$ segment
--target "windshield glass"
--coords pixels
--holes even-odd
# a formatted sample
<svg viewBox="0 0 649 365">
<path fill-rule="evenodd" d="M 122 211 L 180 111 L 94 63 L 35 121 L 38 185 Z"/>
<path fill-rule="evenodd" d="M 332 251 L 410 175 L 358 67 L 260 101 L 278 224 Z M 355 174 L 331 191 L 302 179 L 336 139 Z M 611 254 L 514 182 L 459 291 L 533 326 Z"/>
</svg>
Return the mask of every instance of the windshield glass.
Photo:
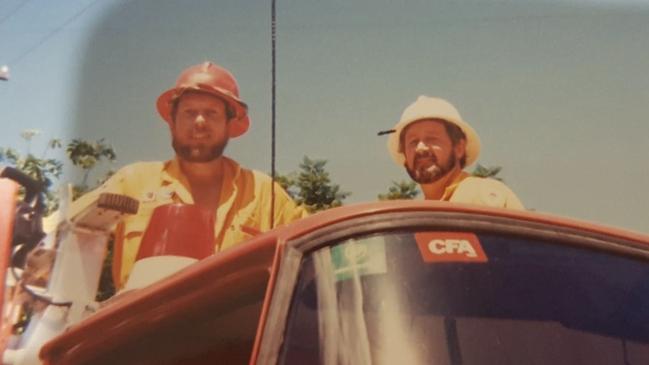
<svg viewBox="0 0 649 365">
<path fill-rule="evenodd" d="M 355 238 L 306 254 L 301 267 L 300 276 L 289 314 L 289 320 L 281 357 L 283 363 L 340 364 L 645 364 L 649 356 L 649 266 L 646 261 L 558 243 L 518 237 L 451 232 L 397 232 Z"/>
</svg>

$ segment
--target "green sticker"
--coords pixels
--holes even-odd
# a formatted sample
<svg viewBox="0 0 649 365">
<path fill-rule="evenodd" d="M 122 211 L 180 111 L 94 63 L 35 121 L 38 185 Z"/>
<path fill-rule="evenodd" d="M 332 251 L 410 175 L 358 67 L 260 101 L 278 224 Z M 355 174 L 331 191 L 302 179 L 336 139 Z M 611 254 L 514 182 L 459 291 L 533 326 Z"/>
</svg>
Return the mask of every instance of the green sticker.
<svg viewBox="0 0 649 365">
<path fill-rule="evenodd" d="M 331 257 L 336 281 L 348 280 L 356 275 L 361 276 L 386 273 L 387 269 L 385 249 L 385 243 L 380 237 L 365 239 L 361 241 L 352 241 L 336 246 L 331 249 Z"/>
</svg>

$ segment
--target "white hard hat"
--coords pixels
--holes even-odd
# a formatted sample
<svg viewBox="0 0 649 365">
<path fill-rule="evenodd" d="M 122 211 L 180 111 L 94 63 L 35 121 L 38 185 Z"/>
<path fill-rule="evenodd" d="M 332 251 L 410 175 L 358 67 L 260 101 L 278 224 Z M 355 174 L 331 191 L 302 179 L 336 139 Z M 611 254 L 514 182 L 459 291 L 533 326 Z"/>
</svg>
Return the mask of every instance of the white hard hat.
<svg viewBox="0 0 649 365">
<path fill-rule="evenodd" d="M 473 128 L 463 120 L 458 111 L 452 104 L 445 100 L 438 98 L 422 95 L 405 109 L 399 121 L 394 128 L 394 133 L 390 134 L 387 144 L 388 149 L 392 158 L 398 165 L 403 166 L 405 162 L 405 155 L 400 149 L 400 144 L 401 134 L 404 128 L 410 124 L 425 119 L 441 119 L 451 123 L 459 127 L 464 133 L 466 137 L 466 166 L 470 165 L 477 160 L 480 150 L 480 140 L 477 134 Z"/>
</svg>

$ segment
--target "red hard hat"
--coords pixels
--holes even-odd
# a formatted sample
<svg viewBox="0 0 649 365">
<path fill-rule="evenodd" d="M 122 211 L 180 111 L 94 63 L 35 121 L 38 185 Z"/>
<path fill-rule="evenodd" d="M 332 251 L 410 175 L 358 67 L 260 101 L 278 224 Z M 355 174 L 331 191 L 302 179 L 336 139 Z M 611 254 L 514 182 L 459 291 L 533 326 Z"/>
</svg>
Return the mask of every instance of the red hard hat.
<svg viewBox="0 0 649 365">
<path fill-rule="evenodd" d="M 236 114 L 230 129 L 230 137 L 236 137 L 245 133 L 249 127 L 250 121 L 247 112 L 247 106 L 239 97 L 239 91 L 237 83 L 234 77 L 229 71 L 222 67 L 210 62 L 205 62 L 201 64 L 192 66 L 184 70 L 179 76 L 176 82 L 176 86 L 160 95 L 157 101 L 157 109 L 162 118 L 170 124 L 172 121 L 171 110 L 172 102 L 186 91 L 196 91 L 208 93 L 219 97 L 231 107 L 232 107 Z"/>
</svg>

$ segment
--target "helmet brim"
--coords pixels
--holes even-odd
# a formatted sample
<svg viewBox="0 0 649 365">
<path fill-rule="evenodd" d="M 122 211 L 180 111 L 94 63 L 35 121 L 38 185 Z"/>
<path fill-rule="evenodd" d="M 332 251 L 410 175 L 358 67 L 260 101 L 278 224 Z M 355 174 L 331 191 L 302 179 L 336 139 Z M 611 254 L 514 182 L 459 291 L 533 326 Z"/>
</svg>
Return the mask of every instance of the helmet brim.
<svg viewBox="0 0 649 365">
<path fill-rule="evenodd" d="M 219 88 L 199 83 L 198 87 L 178 87 L 167 90 L 158 97 L 156 104 L 157 110 L 162 119 L 171 125 L 173 121 L 171 113 L 173 99 L 179 97 L 184 93 L 190 91 L 202 92 L 216 96 L 220 98 L 235 110 L 235 117 L 231 122 L 232 124 L 229 129 L 229 137 L 234 138 L 242 135 L 248 130 L 250 123 L 246 104 L 226 91 Z"/>
</svg>

